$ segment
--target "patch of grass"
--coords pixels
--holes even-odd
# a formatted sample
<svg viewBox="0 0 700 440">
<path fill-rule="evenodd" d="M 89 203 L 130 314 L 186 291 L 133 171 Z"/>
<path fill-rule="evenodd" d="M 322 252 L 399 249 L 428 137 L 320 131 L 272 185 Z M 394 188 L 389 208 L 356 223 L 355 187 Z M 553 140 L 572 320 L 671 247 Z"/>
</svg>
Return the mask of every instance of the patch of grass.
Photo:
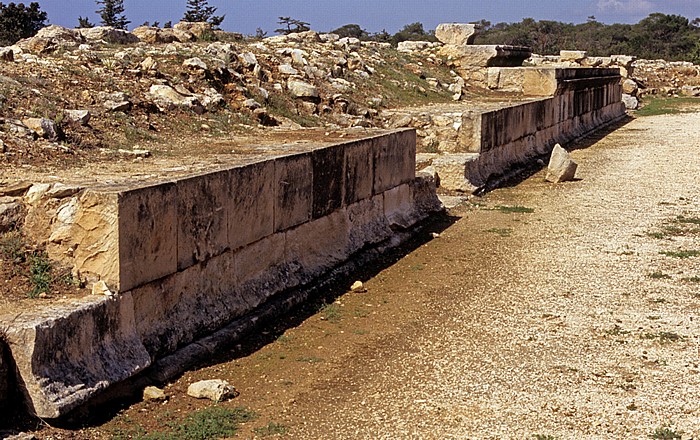
<svg viewBox="0 0 700 440">
<path fill-rule="evenodd" d="M 29 263 L 29 281 L 33 289 L 28 294 L 29 298 L 34 298 L 43 293 L 49 293 L 52 280 L 52 266 L 45 252 L 35 252 L 30 255 L 28 259 Z"/>
<path fill-rule="evenodd" d="M 671 279 L 671 276 L 660 271 L 658 271 L 648 274 L 648 277 L 654 279 Z"/>
<path fill-rule="evenodd" d="M 287 427 L 281 424 L 273 422 L 271 422 L 263 427 L 252 429 L 256 434 L 262 437 L 265 437 L 275 435 L 282 435 L 287 433 Z"/>
<path fill-rule="evenodd" d="M 490 228 L 492 229 L 484 230 L 484 232 L 491 233 L 498 235 L 502 237 L 508 237 L 512 235 L 513 231 L 513 229 L 509 228 Z"/>
<path fill-rule="evenodd" d="M 613 336 L 617 336 L 626 335 L 630 333 L 630 331 L 626 330 L 625 330 L 621 327 L 619 325 L 615 324 L 613 328 L 606 330 L 605 331 L 606 334 Z"/>
<path fill-rule="evenodd" d="M 700 276 L 694 276 L 692 277 L 688 277 L 682 278 L 682 281 L 694 283 L 700 283 Z"/>
<path fill-rule="evenodd" d="M 655 429 L 655 430 L 651 435 L 650 433 L 650 438 L 658 440 L 672 440 L 681 439 L 683 433 L 680 431 L 676 431 L 668 425 L 664 425 Z"/>
<path fill-rule="evenodd" d="M 170 428 L 168 431 L 151 433 L 144 435 L 139 435 L 129 438 L 135 438 L 139 440 L 202 440 L 219 439 L 233 436 L 238 430 L 241 423 L 247 422 L 256 419 L 257 415 L 249 409 L 244 407 L 239 407 L 231 409 L 216 406 L 195 412 L 189 415 L 179 424 L 170 424 Z"/>
<path fill-rule="evenodd" d="M 661 251 L 660 254 L 667 256 L 676 258 L 685 259 L 700 256 L 700 250 L 682 250 L 678 251 Z"/>
<path fill-rule="evenodd" d="M 505 206 L 499 205 L 494 208 L 494 209 L 499 211 L 503 213 L 533 213 L 535 209 L 522 206 Z"/>
<path fill-rule="evenodd" d="M 533 436 L 533 439 L 538 440 L 554 440 L 558 439 L 556 437 L 552 435 L 541 434 L 537 434 Z"/>
<path fill-rule="evenodd" d="M 23 263 L 26 259 L 26 245 L 23 234 L 18 230 L 13 230 L 0 235 L 0 251 L 5 259 L 7 259 L 15 263 Z"/>
<path fill-rule="evenodd" d="M 654 333 L 646 333 L 642 335 L 642 339 L 657 340 L 662 343 L 666 343 L 677 342 L 681 341 L 685 339 L 685 337 L 674 332 L 661 331 Z"/>
<path fill-rule="evenodd" d="M 640 110 L 636 111 L 636 115 L 641 116 L 651 116 L 669 114 L 676 114 L 691 111 L 688 107 L 699 104 L 700 100 L 693 98 L 689 98 L 653 98 L 647 103 Z"/>
<path fill-rule="evenodd" d="M 662 304 L 667 302 L 668 301 L 664 298 L 655 298 L 650 300 L 650 302 L 654 304 Z"/>
<path fill-rule="evenodd" d="M 665 234 L 661 232 L 647 232 L 646 235 L 652 238 L 658 239 L 662 239 L 666 238 L 666 234 Z"/>
<path fill-rule="evenodd" d="M 354 310 L 353 314 L 355 317 L 362 318 L 366 318 L 370 313 L 368 310 L 360 308 L 358 308 Z"/>
<path fill-rule="evenodd" d="M 700 218 L 696 217 L 687 217 L 680 215 L 679 214 L 674 221 L 675 223 L 686 224 L 700 225 Z"/>
<path fill-rule="evenodd" d="M 319 310 L 322 316 L 322 319 L 326 320 L 330 322 L 335 323 L 339 322 L 342 317 L 342 313 L 340 308 L 337 304 L 331 303 L 333 304 L 326 304 L 322 306 Z"/>
</svg>

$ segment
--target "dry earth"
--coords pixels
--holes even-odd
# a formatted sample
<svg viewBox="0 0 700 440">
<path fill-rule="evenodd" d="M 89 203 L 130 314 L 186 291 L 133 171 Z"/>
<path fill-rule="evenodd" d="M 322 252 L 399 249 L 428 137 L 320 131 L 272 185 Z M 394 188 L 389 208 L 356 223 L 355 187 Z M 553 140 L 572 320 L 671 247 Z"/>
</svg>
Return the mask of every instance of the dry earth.
<svg viewBox="0 0 700 440">
<path fill-rule="evenodd" d="M 580 163 L 577 182 L 555 185 L 545 183 L 541 172 L 514 187 L 497 190 L 429 226 L 427 232 L 442 230 L 438 238 L 418 243 L 396 262 L 388 262 L 366 281 L 366 293 L 345 293 L 317 313 L 301 312 L 255 340 L 166 386 L 167 403 L 135 403 L 94 427 L 71 431 L 46 427 L 35 433 L 38 438 L 124 438 L 165 429 L 189 412 L 212 405 L 185 396 L 187 385 L 197 379 L 222 378 L 234 383 L 241 396 L 218 405 L 231 408 L 243 405 L 258 413 L 258 419 L 244 424 L 237 438 L 262 437 L 266 431 L 285 431 L 282 437 L 304 439 L 414 439 L 633 438 L 700 438 L 700 352 L 700 131 L 700 113 L 639 118 L 601 139 L 589 139 L 590 148 L 575 150 L 573 156 Z"/>
</svg>

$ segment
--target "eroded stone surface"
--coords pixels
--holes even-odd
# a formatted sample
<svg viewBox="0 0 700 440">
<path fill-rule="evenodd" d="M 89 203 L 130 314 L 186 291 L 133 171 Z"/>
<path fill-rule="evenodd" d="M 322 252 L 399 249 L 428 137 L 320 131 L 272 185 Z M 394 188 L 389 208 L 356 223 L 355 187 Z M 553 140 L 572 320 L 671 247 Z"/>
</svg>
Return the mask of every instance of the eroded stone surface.
<svg viewBox="0 0 700 440">
<path fill-rule="evenodd" d="M 442 43 L 460 46 L 468 45 L 472 44 L 478 33 L 480 26 L 476 24 L 446 23 L 438 25 L 435 31 L 436 38 Z"/>
<path fill-rule="evenodd" d="M 555 183 L 570 181 L 574 179 L 577 168 L 577 164 L 571 157 L 568 151 L 564 150 L 558 143 L 554 148 L 551 155 L 545 179 L 550 182 Z"/>
</svg>

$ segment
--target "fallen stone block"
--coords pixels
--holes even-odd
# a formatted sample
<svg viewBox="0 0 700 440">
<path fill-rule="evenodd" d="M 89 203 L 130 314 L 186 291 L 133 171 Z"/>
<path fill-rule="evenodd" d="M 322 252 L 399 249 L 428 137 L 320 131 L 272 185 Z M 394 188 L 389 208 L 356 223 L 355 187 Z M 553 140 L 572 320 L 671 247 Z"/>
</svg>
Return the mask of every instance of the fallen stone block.
<svg viewBox="0 0 700 440">
<path fill-rule="evenodd" d="M 546 180 L 553 183 L 558 183 L 573 180 L 577 169 L 577 163 L 571 159 L 569 152 L 564 149 L 558 144 L 556 144 L 552 152 L 545 179 Z"/>
<path fill-rule="evenodd" d="M 237 394 L 235 388 L 226 381 L 215 379 L 210 380 L 206 380 L 193 383 L 188 387 L 187 394 L 192 397 L 200 399 L 208 399 L 217 402 L 236 397 Z"/>
<path fill-rule="evenodd" d="M 468 45 L 472 45 L 480 29 L 480 25 L 474 24 L 444 23 L 437 26 L 435 33 L 436 38 L 442 43 L 460 46 Z"/>
</svg>

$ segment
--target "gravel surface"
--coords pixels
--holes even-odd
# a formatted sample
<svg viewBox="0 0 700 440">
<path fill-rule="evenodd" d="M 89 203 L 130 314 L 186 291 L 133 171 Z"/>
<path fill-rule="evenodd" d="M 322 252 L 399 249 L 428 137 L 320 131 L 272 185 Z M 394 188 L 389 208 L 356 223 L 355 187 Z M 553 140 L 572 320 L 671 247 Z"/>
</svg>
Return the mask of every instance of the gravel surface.
<svg viewBox="0 0 700 440">
<path fill-rule="evenodd" d="M 647 438 L 655 434 L 682 434 L 683 438 L 700 438 L 700 386 L 699 363 L 700 257 L 680 258 L 660 252 L 700 251 L 700 199 L 700 113 L 638 118 L 586 149 L 572 153 L 579 166 L 577 182 L 555 185 L 544 183 L 541 172 L 515 188 L 496 191 L 488 196 L 489 205 L 523 206 L 535 210 L 531 213 L 500 213 L 503 224 L 495 228 L 493 214 L 479 238 L 465 234 L 478 231 L 482 213 L 469 213 L 437 239 L 443 251 L 422 248 L 428 271 L 437 271 L 441 276 L 426 276 L 420 288 L 431 299 L 416 320 L 366 350 L 367 356 L 349 360 L 346 368 L 318 383 L 296 401 L 307 409 L 314 401 L 318 410 L 307 410 L 293 418 L 292 438 L 418 438 L 422 439 L 479 438 Z"/>
</svg>

